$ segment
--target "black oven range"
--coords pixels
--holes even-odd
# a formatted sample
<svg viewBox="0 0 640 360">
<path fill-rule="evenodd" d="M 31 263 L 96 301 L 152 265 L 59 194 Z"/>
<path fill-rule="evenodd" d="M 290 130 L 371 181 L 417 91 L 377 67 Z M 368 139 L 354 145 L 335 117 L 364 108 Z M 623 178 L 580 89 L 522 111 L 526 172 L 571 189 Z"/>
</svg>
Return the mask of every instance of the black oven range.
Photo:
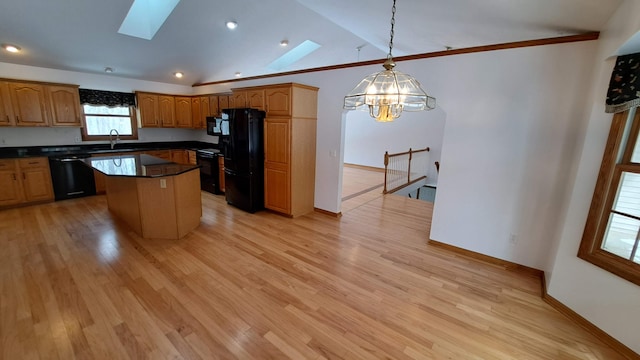
<svg viewBox="0 0 640 360">
<path fill-rule="evenodd" d="M 219 176 L 218 157 L 223 155 L 220 150 L 211 148 L 212 149 L 201 149 L 196 151 L 197 164 L 201 166 L 200 170 L 201 184 L 201 190 L 215 194 L 222 194 L 219 181 Z"/>
</svg>

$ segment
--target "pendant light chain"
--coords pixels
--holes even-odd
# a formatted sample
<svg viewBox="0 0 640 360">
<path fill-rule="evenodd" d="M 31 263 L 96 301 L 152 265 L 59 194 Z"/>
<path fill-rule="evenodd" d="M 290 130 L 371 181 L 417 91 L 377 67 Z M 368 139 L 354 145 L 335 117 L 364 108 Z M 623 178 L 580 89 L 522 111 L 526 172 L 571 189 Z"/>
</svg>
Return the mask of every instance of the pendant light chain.
<svg viewBox="0 0 640 360">
<path fill-rule="evenodd" d="M 392 10 L 391 25 L 390 36 L 389 49 L 389 53 L 387 57 L 387 59 L 392 59 L 392 50 L 393 46 L 394 30 L 395 22 L 396 4 L 396 0 L 394 0 L 393 3 Z"/>
</svg>

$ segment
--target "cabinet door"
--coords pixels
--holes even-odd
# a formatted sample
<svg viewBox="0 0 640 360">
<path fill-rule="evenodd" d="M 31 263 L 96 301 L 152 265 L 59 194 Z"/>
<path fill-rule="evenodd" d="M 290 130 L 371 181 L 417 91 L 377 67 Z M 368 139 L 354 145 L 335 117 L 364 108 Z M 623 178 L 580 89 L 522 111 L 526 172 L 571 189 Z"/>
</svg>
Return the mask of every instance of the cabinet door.
<svg viewBox="0 0 640 360">
<path fill-rule="evenodd" d="M 176 150 L 171 150 L 171 161 L 175 163 L 182 164 L 188 164 L 188 158 L 187 151 L 183 149 L 174 149 Z"/>
<path fill-rule="evenodd" d="M 231 98 L 227 95 L 220 95 L 219 97 L 218 95 L 219 109 L 220 114 L 222 111 L 222 110 L 230 108 L 229 103 L 229 98 Z"/>
<path fill-rule="evenodd" d="M 142 127 L 160 127 L 158 96 L 159 95 L 143 93 L 138 93 L 137 96 L 138 104 L 140 111 L 141 121 Z"/>
<path fill-rule="evenodd" d="M 266 112 L 267 116 L 291 116 L 291 87 L 284 87 L 282 88 L 271 88 L 265 90 L 266 108 Z"/>
<path fill-rule="evenodd" d="M 160 95 L 162 96 L 158 96 L 159 107 L 160 127 L 175 127 L 176 123 L 175 116 L 175 101 L 174 96 Z"/>
<path fill-rule="evenodd" d="M 211 116 L 219 116 L 220 114 L 219 101 L 219 97 L 216 95 L 211 95 L 209 98 L 210 112 Z"/>
<path fill-rule="evenodd" d="M 264 111 L 265 109 L 265 105 L 264 90 L 250 90 L 248 91 L 247 92 L 247 106 L 251 108 L 262 110 Z"/>
<path fill-rule="evenodd" d="M 9 83 L 4 81 L 0 81 L 0 126 L 11 126 L 15 125 L 15 119 L 14 114 L 12 108 L 9 89 Z"/>
<path fill-rule="evenodd" d="M 287 214 L 291 213 L 290 166 L 290 119 L 266 118 L 264 125 L 265 179 L 265 207 L 269 209 Z"/>
<path fill-rule="evenodd" d="M 27 202 L 35 201 L 50 200 L 54 198 L 51 180 L 50 172 L 48 167 L 37 167 L 33 168 L 21 168 L 24 194 Z"/>
<path fill-rule="evenodd" d="M 57 126 L 72 126 L 81 127 L 81 109 L 78 88 L 74 86 L 47 86 L 47 90 L 51 108 L 52 125 Z"/>
<path fill-rule="evenodd" d="M 17 168 L 16 161 L 12 159 L 0 160 L 0 207 L 18 204 L 22 202 L 22 193 L 21 184 Z"/>
<path fill-rule="evenodd" d="M 202 115 L 200 97 L 193 97 L 192 99 L 191 97 L 191 102 L 192 110 L 191 108 L 192 118 L 192 127 L 197 129 L 202 127 L 201 126 L 202 121 Z"/>
<path fill-rule="evenodd" d="M 197 162 L 196 151 L 191 150 L 187 150 L 188 164 L 197 165 Z"/>
<path fill-rule="evenodd" d="M 192 128 L 192 116 L 191 111 L 192 107 L 191 102 L 191 98 L 189 97 L 175 96 L 176 122 L 176 127 L 185 128 Z"/>
<path fill-rule="evenodd" d="M 247 95 L 246 91 L 237 91 L 239 92 L 235 92 L 230 96 L 229 101 L 229 108 L 245 108 L 247 103 L 246 99 L 247 99 L 246 95 Z"/>
<path fill-rule="evenodd" d="M 206 129 L 206 118 L 212 116 L 210 104 L 210 100 L 208 96 L 202 96 L 200 97 L 201 115 L 201 119 L 200 126 L 195 128 L 202 129 Z"/>
<path fill-rule="evenodd" d="M 46 107 L 46 99 L 44 86 L 39 84 L 19 83 L 9 83 L 9 87 L 14 115 L 16 119 L 16 125 L 21 126 L 48 126 L 48 117 Z"/>
</svg>

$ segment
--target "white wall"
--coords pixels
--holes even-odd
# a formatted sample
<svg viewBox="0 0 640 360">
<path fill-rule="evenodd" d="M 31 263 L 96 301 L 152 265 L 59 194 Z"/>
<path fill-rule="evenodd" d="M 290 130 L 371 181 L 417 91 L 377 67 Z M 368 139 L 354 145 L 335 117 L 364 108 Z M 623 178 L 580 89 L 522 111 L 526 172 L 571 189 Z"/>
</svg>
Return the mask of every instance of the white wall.
<svg viewBox="0 0 640 360">
<path fill-rule="evenodd" d="M 405 112 L 395 121 L 391 123 L 379 123 L 372 119 L 366 111 L 348 111 L 345 125 L 344 158 L 345 163 L 355 164 L 380 168 L 384 168 L 384 155 L 385 151 L 392 153 L 404 152 L 410 149 L 421 149 L 429 146 L 430 162 L 427 174 L 429 184 L 437 184 L 437 173 L 434 162 L 440 160 L 440 156 L 444 134 L 445 114 L 442 108 L 439 107 L 429 112 Z M 425 89 L 429 94 L 431 89 Z"/>
<path fill-rule="evenodd" d="M 640 1 L 626 0 L 610 20 L 605 30 L 601 32 L 594 70 L 596 76 L 592 84 L 594 93 L 586 107 L 591 113 L 587 116 L 588 120 L 581 156 L 576 158 L 577 172 L 572 188 L 568 189 L 571 197 L 562 228 L 560 240 L 555 247 L 556 251 L 551 258 L 553 267 L 548 273 L 548 293 L 633 350 L 640 354 L 640 286 L 633 284 L 580 259 L 576 256 L 582 236 L 613 114 L 604 114 L 604 103 L 609 81 L 615 58 L 609 58 L 624 42 L 640 30 Z"/>
</svg>

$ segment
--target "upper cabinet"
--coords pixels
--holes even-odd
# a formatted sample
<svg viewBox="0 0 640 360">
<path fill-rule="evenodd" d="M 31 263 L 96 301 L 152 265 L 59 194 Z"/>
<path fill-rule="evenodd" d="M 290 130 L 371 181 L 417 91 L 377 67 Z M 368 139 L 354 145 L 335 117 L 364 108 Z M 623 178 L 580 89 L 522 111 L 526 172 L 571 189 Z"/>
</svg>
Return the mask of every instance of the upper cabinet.
<svg viewBox="0 0 640 360">
<path fill-rule="evenodd" d="M 78 127 L 82 126 L 82 110 L 79 98 L 78 85 L 55 84 L 6 79 L 0 81 L 0 126 L 73 126 Z"/>
<path fill-rule="evenodd" d="M 222 110 L 230 108 L 230 95 L 220 95 L 218 96 L 219 108 L 219 113 L 223 112 L 222 111 Z"/>
<path fill-rule="evenodd" d="M 45 86 L 40 84 L 31 83 L 9 82 L 9 89 L 13 111 L 15 118 L 15 124 L 19 126 L 49 126 L 49 121 L 46 106 L 46 99 Z"/>
<path fill-rule="evenodd" d="M 0 126 L 11 126 L 15 125 L 15 118 L 13 112 L 10 98 L 9 87 L 9 83 L 5 81 L 0 81 Z"/>
<path fill-rule="evenodd" d="M 185 96 L 175 96 L 175 109 L 176 127 L 185 128 L 192 128 L 192 108 L 191 97 Z"/>
<path fill-rule="evenodd" d="M 267 116 L 292 116 L 291 107 L 291 89 L 290 85 L 285 87 L 277 87 L 265 89 L 266 108 Z"/>
<path fill-rule="evenodd" d="M 175 117 L 175 100 L 174 96 L 168 95 L 158 95 L 160 127 L 175 127 L 176 122 Z"/>
<path fill-rule="evenodd" d="M 140 111 L 141 123 L 142 127 L 160 127 L 159 110 L 159 100 L 158 95 L 149 93 L 136 93 L 139 111 Z"/>
<path fill-rule="evenodd" d="M 78 91 L 78 86 L 70 85 L 49 85 L 46 88 L 51 108 L 51 115 L 52 125 L 57 126 L 71 126 L 80 127 L 82 114 Z"/>
<path fill-rule="evenodd" d="M 210 112 L 211 116 L 219 116 L 220 114 L 219 101 L 219 96 L 217 95 L 210 95 L 209 98 Z"/>
<path fill-rule="evenodd" d="M 191 108 L 192 122 L 191 124 L 193 128 L 200 128 L 203 121 L 202 111 L 201 106 L 201 101 L 200 97 L 192 97 L 191 100 Z"/>
<path fill-rule="evenodd" d="M 265 109 L 265 91 L 262 89 L 258 89 L 256 90 L 248 90 L 246 93 L 246 99 L 247 107 L 252 108 L 258 109 L 264 111 Z"/>
<path fill-rule="evenodd" d="M 229 101 L 229 108 L 243 108 L 247 107 L 247 95 L 246 91 L 234 91 L 232 95 L 230 96 Z"/>
</svg>

